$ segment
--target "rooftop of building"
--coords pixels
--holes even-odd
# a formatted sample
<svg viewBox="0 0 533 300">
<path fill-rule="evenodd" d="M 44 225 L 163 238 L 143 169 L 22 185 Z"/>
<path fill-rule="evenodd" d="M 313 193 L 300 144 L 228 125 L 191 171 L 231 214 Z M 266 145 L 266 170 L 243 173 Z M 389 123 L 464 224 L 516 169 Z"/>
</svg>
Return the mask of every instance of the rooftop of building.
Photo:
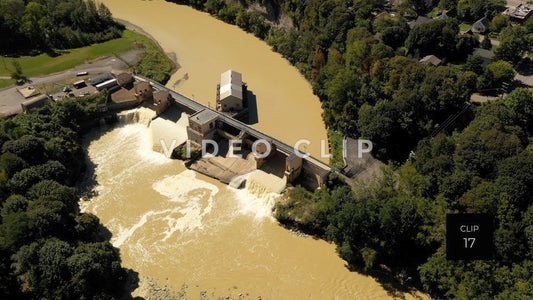
<svg viewBox="0 0 533 300">
<path fill-rule="evenodd" d="M 495 54 L 493 51 L 481 48 L 474 48 L 473 52 L 472 53 L 473 56 L 477 55 L 482 57 L 484 58 L 493 59 L 495 55 Z"/>
<path fill-rule="evenodd" d="M 141 82 L 137 82 L 134 87 L 135 91 L 135 92 L 146 91 L 146 90 L 151 89 L 151 84 L 150 86 L 149 82 L 143 81 L 139 81 Z"/>
<path fill-rule="evenodd" d="M 428 17 L 422 16 L 418 16 L 416 20 L 409 22 L 408 24 L 411 28 L 415 28 L 413 27 L 417 26 L 429 23 L 433 21 L 434 20 Z"/>
<path fill-rule="evenodd" d="M 532 14 L 533 8 L 533 4 L 524 4 L 522 3 L 515 7 L 509 7 L 504 13 L 514 18 L 522 19 L 528 17 L 531 12 Z"/>
<path fill-rule="evenodd" d="M 188 119 L 200 124 L 205 124 L 215 120 L 218 118 L 218 114 L 216 112 L 206 109 L 204 109 L 190 116 Z"/>
<path fill-rule="evenodd" d="M 223 73 L 221 75 L 220 85 L 221 87 L 229 84 L 234 85 L 242 86 L 242 74 L 233 70 L 230 69 Z"/>
<path fill-rule="evenodd" d="M 98 84 L 109 80 L 114 78 L 112 74 L 110 73 L 104 73 L 89 79 L 90 84 L 94 86 Z"/>
<path fill-rule="evenodd" d="M 154 102 L 157 102 L 167 100 L 169 99 L 170 93 L 167 91 L 156 91 L 158 92 L 154 92 L 153 95 Z"/>
<path fill-rule="evenodd" d="M 112 102 L 119 103 L 132 101 L 136 100 L 135 94 L 130 90 L 121 87 L 117 90 L 112 93 L 111 92 L 110 98 Z"/>
<path fill-rule="evenodd" d="M 425 64 L 431 64 L 435 66 L 437 66 L 443 61 L 436 56 L 434 55 L 428 55 L 426 56 L 420 60 L 420 63 Z"/>
<path fill-rule="evenodd" d="M 117 83 L 122 86 L 133 83 L 134 81 L 134 79 L 131 73 L 127 73 L 125 72 L 123 73 L 119 73 L 121 74 L 117 75 Z"/>
</svg>

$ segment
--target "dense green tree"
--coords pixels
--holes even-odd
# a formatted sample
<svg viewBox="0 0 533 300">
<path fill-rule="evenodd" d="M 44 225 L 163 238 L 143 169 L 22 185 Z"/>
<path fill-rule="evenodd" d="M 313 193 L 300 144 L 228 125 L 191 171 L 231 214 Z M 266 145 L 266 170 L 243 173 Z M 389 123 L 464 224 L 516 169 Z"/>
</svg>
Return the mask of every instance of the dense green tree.
<svg viewBox="0 0 533 300">
<path fill-rule="evenodd" d="M 510 25 L 509 18 L 508 16 L 501 14 L 500 15 L 496 15 L 491 21 L 489 27 L 490 31 L 495 32 L 499 32 L 504 28 Z"/>
<path fill-rule="evenodd" d="M 75 227 L 76 233 L 81 240 L 90 241 L 98 241 L 102 239 L 98 235 L 99 229 L 101 225 L 99 219 L 94 215 L 87 213 L 85 213 L 80 215 L 75 218 L 76 223 Z"/>
<path fill-rule="evenodd" d="M 0 5 L 0 20 L 5 20 L 0 27 L 5 43 L 0 44 L 0 53 L 14 54 L 21 51 L 33 53 L 40 51 L 49 51 L 55 48 L 72 48 L 87 45 L 91 43 L 105 41 L 120 36 L 123 28 L 113 20 L 109 11 L 103 4 L 96 5 L 93 0 L 85 1 L 78 0 L 58 1 L 50 0 L 38 1 L 5 0 Z"/>
<path fill-rule="evenodd" d="M 495 51 L 496 56 L 498 59 L 505 60 L 512 63 L 517 63 L 522 57 L 525 52 L 532 50 L 533 41 L 533 37 L 529 34 L 527 34 L 526 28 L 522 26 L 514 26 L 510 27 L 507 27 L 503 29 L 500 35 L 500 45 Z"/>
<path fill-rule="evenodd" d="M 12 140 L 5 142 L 2 148 L 3 153 L 9 152 L 14 154 L 21 158 L 25 161 L 30 164 L 34 164 L 39 163 L 43 161 L 45 157 L 44 145 L 39 139 L 34 136 L 30 136 L 28 135 L 16 140 Z"/>
<path fill-rule="evenodd" d="M 0 157 L 0 168 L 5 171 L 7 175 L 11 176 L 15 173 L 27 167 L 27 163 L 21 158 L 12 153 L 8 152 L 3 154 Z"/>
<path fill-rule="evenodd" d="M 438 7 L 442 9 L 450 10 L 451 9 L 455 9 L 457 6 L 458 0 L 440 0 L 439 3 Z"/>
<path fill-rule="evenodd" d="M 480 75 L 484 72 L 484 68 L 483 65 L 484 61 L 482 57 L 478 55 L 474 55 L 470 57 L 469 57 L 464 67 L 467 70 L 475 73 L 479 75 Z"/>
<path fill-rule="evenodd" d="M 9 214 L 26 211 L 29 201 L 24 197 L 20 195 L 14 194 L 10 196 L 9 196 L 3 204 L 2 209 L 0 214 L 2 218 L 6 218 Z"/>
<path fill-rule="evenodd" d="M 73 249 L 69 244 L 63 241 L 55 239 L 50 239 L 43 243 L 33 243 L 28 246 L 23 246 L 14 256 L 16 271 L 32 289 L 32 293 L 38 297 L 47 298 L 76 297 L 70 290 L 71 285 L 69 275 L 68 264 L 67 259 L 72 255 Z"/>
<path fill-rule="evenodd" d="M 100 224 L 97 218 L 91 215 L 80 214 L 76 190 L 72 187 L 80 176 L 84 159 L 79 142 L 83 122 L 95 116 L 98 107 L 105 95 L 87 98 L 83 101 L 65 100 L 0 122 L 0 141 L 2 152 L 0 158 L 0 298 L 13 299 L 115 299 L 124 296 L 125 270 L 121 268 L 118 251 L 100 234 Z"/>
<path fill-rule="evenodd" d="M 417 54 L 422 57 L 429 54 L 433 54 L 441 57 L 446 56 L 450 56 L 455 53 L 458 40 L 459 26 L 458 21 L 452 18 L 450 18 L 443 20 L 435 20 L 428 23 L 416 26 L 411 31 L 405 42 L 405 45 L 411 53 Z"/>
<path fill-rule="evenodd" d="M 19 61 L 17 60 L 13 60 L 12 62 L 12 66 L 13 68 L 11 74 L 11 78 L 17 80 L 22 79 L 23 77 L 23 71 Z"/>
<path fill-rule="evenodd" d="M 38 172 L 37 168 L 32 167 L 32 168 L 23 169 L 23 170 L 13 175 L 9 182 L 9 189 L 15 193 L 23 193 L 33 185 L 38 182 L 42 179 L 39 172 Z"/>
<path fill-rule="evenodd" d="M 217 13 L 226 6 L 226 4 L 224 0 L 207 0 L 204 5 L 205 10 L 211 14 L 215 14 Z"/>
<path fill-rule="evenodd" d="M 492 43 L 490 38 L 488 37 L 484 37 L 482 42 L 481 43 L 480 47 L 484 49 L 491 50 L 492 48 Z"/>
<path fill-rule="evenodd" d="M 409 33 L 408 29 L 397 26 L 393 26 L 395 27 L 389 27 L 383 30 L 381 34 L 381 38 L 385 44 L 394 48 L 396 48 L 402 46 Z"/>
<path fill-rule="evenodd" d="M 523 88 L 514 89 L 510 94 L 505 97 L 504 103 L 510 108 L 511 108 L 514 113 L 518 119 L 526 121 L 531 121 L 533 118 L 533 94 L 528 90 Z"/>
<path fill-rule="evenodd" d="M 505 84 L 509 84 L 514 80 L 515 72 L 511 64 L 505 61 L 496 61 L 489 64 L 485 69 L 484 74 L 480 78 L 478 84 L 479 90 L 484 91 L 499 91 Z"/>
<path fill-rule="evenodd" d="M 73 293 L 79 297 L 92 298 L 107 298 L 120 295 L 124 292 L 120 285 L 116 285 L 116 282 L 124 282 L 126 278 L 126 272 L 120 267 L 120 258 L 118 250 L 106 241 L 99 243 L 82 243 L 75 248 L 73 255 L 66 260 L 70 274 Z"/>
<path fill-rule="evenodd" d="M 402 46 L 405 40 L 409 34 L 410 29 L 407 23 L 404 19 L 398 18 L 393 18 L 386 16 L 375 19 L 373 25 L 374 31 L 381 33 L 381 39 L 385 44 L 394 48 Z"/>
<path fill-rule="evenodd" d="M 503 11 L 506 4 L 504 0 L 459 0 L 457 6 L 457 12 L 459 17 L 464 20 L 473 21 L 486 17 L 490 19 L 494 16 L 499 14 L 499 12 Z"/>
</svg>

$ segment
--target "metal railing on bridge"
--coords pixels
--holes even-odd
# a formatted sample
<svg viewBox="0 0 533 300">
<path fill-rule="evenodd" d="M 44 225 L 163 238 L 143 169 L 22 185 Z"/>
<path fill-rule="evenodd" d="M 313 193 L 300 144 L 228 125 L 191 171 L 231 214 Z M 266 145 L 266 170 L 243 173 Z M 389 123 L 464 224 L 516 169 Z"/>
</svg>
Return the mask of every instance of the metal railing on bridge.
<svg viewBox="0 0 533 300">
<path fill-rule="evenodd" d="M 135 74 L 135 79 L 149 82 L 152 86 L 158 90 L 163 90 L 169 92 L 176 101 L 177 102 L 193 110 L 198 111 L 206 109 L 216 113 L 223 122 L 238 129 L 246 132 L 250 135 L 258 139 L 262 139 L 271 142 L 279 149 L 284 152 L 291 154 L 295 154 L 295 148 L 280 140 L 266 134 L 244 123 L 226 115 L 216 110 L 206 106 L 165 86 L 161 84 Z M 305 160 L 325 170 L 332 171 L 339 171 L 338 169 L 310 155 L 306 155 Z"/>
</svg>

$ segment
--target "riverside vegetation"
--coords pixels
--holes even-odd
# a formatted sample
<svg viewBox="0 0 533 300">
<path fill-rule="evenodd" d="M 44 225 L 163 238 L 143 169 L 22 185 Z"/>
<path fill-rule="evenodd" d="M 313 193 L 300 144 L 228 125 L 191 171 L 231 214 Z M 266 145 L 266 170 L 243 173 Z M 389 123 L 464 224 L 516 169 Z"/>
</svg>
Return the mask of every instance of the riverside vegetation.
<svg viewBox="0 0 533 300">
<path fill-rule="evenodd" d="M 441 0 L 428 7 L 425 1 L 405 0 L 395 15 L 421 15 L 445 9 L 455 9 L 457 18 L 438 19 L 411 29 L 404 17 L 374 16 L 383 9 L 383 1 L 290 1 L 238 1 L 227 3 L 221 0 L 174 0 L 208 12 L 226 22 L 234 24 L 264 40 L 297 67 L 309 81 L 322 103 L 324 121 L 331 132 L 355 138 L 368 138 L 374 142 L 374 156 L 389 163 L 382 178 L 372 186 L 355 191 L 333 175 L 326 187 L 312 193 L 300 187 L 290 190 L 286 201 L 276 206 L 275 214 L 280 222 L 335 242 L 339 253 L 353 269 L 383 277 L 392 275 L 400 285 L 416 286 L 436 298 L 474 298 L 521 299 L 533 297 L 533 207 L 531 202 L 533 181 L 533 149 L 531 145 L 533 98 L 529 89 L 516 89 L 503 99 L 469 109 L 434 138 L 430 136 L 447 118 L 458 113 L 474 92 L 499 95 L 515 76 L 514 66 L 522 62 L 524 53 L 531 51 L 533 42 L 533 17 L 522 26 L 510 26 L 509 19 L 500 15 L 506 2 L 498 0 Z M 444 230 L 445 214 L 452 212 L 487 212 L 495 216 L 495 251 L 493 261 L 449 261 L 445 259 Z M 490 19 L 491 36 L 500 39 L 500 45 L 494 48 L 496 60 L 484 67 L 479 56 L 467 57 L 475 47 L 493 48 L 487 39 L 481 46 L 476 36 L 460 35 L 461 22 L 470 23 L 484 16 Z M 443 59 L 443 63 L 437 67 L 420 64 L 417 59 L 432 53 Z M 292 19 L 292 26 L 282 26 L 275 23 L 282 15 Z M 253 8 L 262 5 L 271 13 L 264 15 Z"/>
<path fill-rule="evenodd" d="M 92 214 L 80 213 L 76 191 L 74 186 L 84 170 L 84 154 L 80 144 L 81 124 L 95 120 L 99 105 L 105 103 L 106 94 L 87 98 L 83 101 L 68 99 L 0 122 L 0 258 L 0 296 L 5 299 L 56 299 L 60 298 L 77 299 L 104 299 L 117 298 L 124 295 L 127 271 L 121 267 L 119 252 L 101 233 L 101 225 L 98 218 Z"/>
<path fill-rule="evenodd" d="M 127 285 L 129 271 L 121 267 L 121 261 L 118 249 L 112 246 L 98 218 L 91 214 L 80 212 L 75 186 L 85 169 L 85 156 L 81 146 L 81 133 L 96 119 L 100 106 L 104 104 L 108 96 L 104 93 L 81 99 L 66 99 L 8 119 L 0 120 L 0 299 L 110 299 L 122 297 L 129 292 Z M 14 58 L 18 76 L 22 75 L 24 66 L 34 60 L 47 61 L 57 71 L 67 69 L 80 59 L 90 59 L 92 54 L 109 55 L 117 51 L 133 49 L 133 44 L 140 41 L 146 50 L 137 67 L 138 73 L 161 82 L 167 81 L 174 64 L 153 41 L 143 36 L 124 30 L 123 26 L 114 22 L 104 4 L 97 5 L 92 1 L 56 1 L 52 0 L 34 1 L 8 0 L 0 2 L 0 31 L 7 42 L 0 45 L 0 53 L 12 56 L 55 52 L 72 47 L 87 46 L 56 57 L 44 54 Z M 46 68 L 31 75 L 47 73 Z"/>
</svg>

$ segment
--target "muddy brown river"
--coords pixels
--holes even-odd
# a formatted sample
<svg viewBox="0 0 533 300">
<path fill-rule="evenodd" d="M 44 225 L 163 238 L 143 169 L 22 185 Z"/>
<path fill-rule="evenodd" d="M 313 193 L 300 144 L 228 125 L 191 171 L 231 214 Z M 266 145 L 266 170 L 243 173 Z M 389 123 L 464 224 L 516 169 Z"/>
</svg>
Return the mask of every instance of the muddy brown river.
<svg viewBox="0 0 533 300">
<path fill-rule="evenodd" d="M 238 190 L 186 169 L 182 162 L 171 160 L 153 149 L 159 138 L 183 140 L 186 121 L 182 119 L 176 123 L 161 119 L 148 123 L 151 112 L 141 109 L 122 113 L 120 124 L 94 130 L 86 139 L 87 152 L 93 164 L 96 196 L 80 203 L 82 210 L 96 214 L 112 234 L 111 243 L 120 249 L 123 265 L 137 272 L 141 281 L 134 295 L 149 298 L 161 298 L 149 284 L 155 284 L 190 299 L 218 299 L 225 296 L 234 299 L 310 299 L 382 299 L 391 297 L 374 278 L 346 270 L 345 263 L 335 252 L 335 246 L 324 241 L 298 235 L 280 227 L 272 216 L 271 208 L 279 195 L 267 192 L 268 182 L 248 182 L 246 188 Z M 141 27 L 155 38 L 167 52 L 176 52 L 181 68 L 168 85 L 188 74 L 188 79 L 176 85 L 175 89 L 204 103 L 213 105 L 216 88 L 220 73 L 230 68 L 240 71 L 257 98 L 258 123 L 253 126 L 290 143 L 304 137 L 317 145 L 316 150 L 308 149 L 315 155 L 319 154 L 320 140 L 326 137 L 319 103 L 305 79 L 279 55 L 272 52 L 266 44 L 243 31 L 190 8 L 162 1 L 118 0 L 103 0 L 115 16 Z"/>
</svg>

